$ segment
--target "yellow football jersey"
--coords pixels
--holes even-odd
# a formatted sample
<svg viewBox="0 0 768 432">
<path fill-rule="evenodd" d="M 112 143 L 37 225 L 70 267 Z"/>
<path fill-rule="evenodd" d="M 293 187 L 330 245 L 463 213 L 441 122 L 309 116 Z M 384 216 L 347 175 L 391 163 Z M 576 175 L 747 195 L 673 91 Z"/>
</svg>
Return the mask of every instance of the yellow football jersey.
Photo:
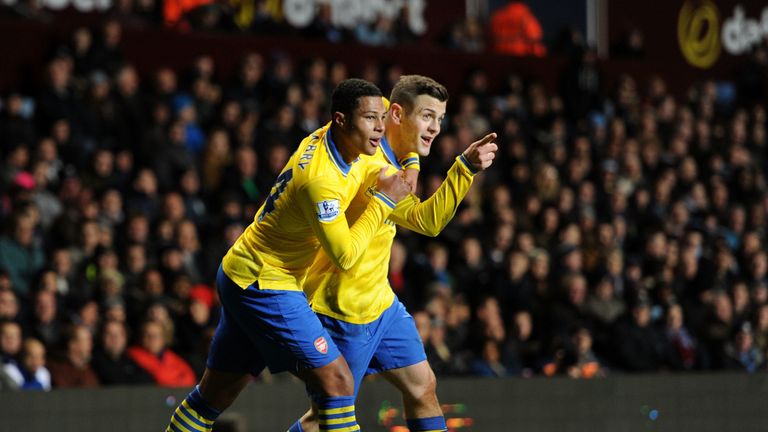
<svg viewBox="0 0 768 432">
<path fill-rule="evenodd" d="M 446 179 L 434 195 L 422 202 L 413 194 L 400 201 L 385 223 L 379 226 L 373 239 L 360 260 L 350 270 L 342 271 L 335 267 L 331 259 L 323 252 L 318 253 L 305 281 L 304 288 L 313 309 L 317 312 L 346 322 L 361 324 L 374 321 L 393 303 L 394 294 L 388 283 L 388 271 L 390 255 L 397 224 L 424 235 L 435 236 L 444 228 L 454 215 L 461 201 L 468 191 L 473 181 L 474 169 L 463 156 L 459 156 L 447 175 Z M 374 193 L 376 177 L 369 175 L 347 210 L 347 218 L 351 223 L 362 217 Z M 380 149 L 374 157 L 400 170 L 400 165 L 385 138 Z"/>
<path fill-rule="evenodd" d="M 223 258 L 222 265 L 224 272 L 241 287 L 245 288 L 257 281 L 260 289 L 300 290 L 307 271 L 318 251 L 323 249 L 330 265 L 345 269 L 351 268 L 359 259 L 380 227 L 395 207 L 395 203 L 386 195 L 377 192 L 349 225 L 345 212 L 364 180 L 377 176 L 381 168 L 387 165 L 374 157 L 361 156 L 351 164 L 345 163 L 332 140 L 330 126 L 326 125 L 303 140 L 278 177 L 268 197 L 256 214 L 254 219 Z"/>
</svg>

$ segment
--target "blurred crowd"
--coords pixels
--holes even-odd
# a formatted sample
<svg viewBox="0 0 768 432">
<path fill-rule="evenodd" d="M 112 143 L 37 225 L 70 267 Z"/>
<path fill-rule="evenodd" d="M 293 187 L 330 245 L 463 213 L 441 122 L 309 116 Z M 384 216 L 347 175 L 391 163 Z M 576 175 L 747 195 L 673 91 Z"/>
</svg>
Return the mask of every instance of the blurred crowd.
<svg viewBox="0 0 768 432">
<path fill-rule="evenodd" d="M 295 37 L 339 43 L 353 42 L 370 46 L 391 47 L 422 43 L 428 25 L 435 26 L 423 17 L 426 6 L 425 0 L 412 0 L 389 4 L 373 1 L 357 6 L 366 10 L 347 7 L 343 4 L 317 0 L 316 5 L 295 5 L 293 15 L 302 18 L 300 23 L 283 10 L 283 0 L 234 0 L 225 2 L 213 0 L 120 0 L 114 2 L 105 15 L 132 29 L 164 27 L 180 32 L 242 33 L 286 37 Z M 542 56 L 547 53 L 542 25 L 525 2 L 513 0 L 497 6 L 491 11 L 485 9 L 437 29 L 427 42 L 454 50 L 469 52 L 494 52 L 520 56 Z M 8 0 L 0 6 L 0 15 L 7 15 L 47 23 L 57 20 L 57 12 L 44 8 L 41 3 L 31 0 Z M 566 27 L 554 43 L 554 50 L 559 51 L 566 34 L 579 31 Z"/>
<path fill-rule="evenodd" d="M 768 286 L 766 158 L 766 49 L 760 47 L 734 81 L 694 83 L 676 98 L 659 75 L 637 80 L 626 74 L 609 87 L 592 50 L 582 50 L 561 72 L 560 86 L 554 90 L 510 72 L 505 82 L 491 84 L 483 70 L 470 73 L 464 89 L 453 89 L 448 114 L 430 157 L 423 160 L 418 194 L 426 198 L 438 187 L 457 154 L 488 131 L 497 131 L 500 150 L 493 168 L 479 177 L 451 223 L 436 239 L 401 231 L 393 248 L 389 276 L 392 287 L 414 316 L 437 375 L 598 377 L 623 372 L 718 370 L 764 371 L 768 344 Z M 1 96 L 0 131 L 0 388 L 47 389 L 59 387 L 144 383 L 172 386 L 193 386 L 202 370 L 219 311 L 213 280 L 221 257 L 250 221 L 300 139 L 328 121 L 328 99 L 335 84 L 350 76 L 364 77 L 389 92 L 401 69 L 369 62 L 359 70 L 326 59 L 252 53 L 242 56 L 235 77 L 220 76 L 212 58 L 203 55 L 183 70 L 162 68 L 142 77 L 121 52 L 121 24 L 110 20 L 98 34 L 82 27 L 47 61 L 45 78 L 34 95 L 13 92 Z"/>
</svg>

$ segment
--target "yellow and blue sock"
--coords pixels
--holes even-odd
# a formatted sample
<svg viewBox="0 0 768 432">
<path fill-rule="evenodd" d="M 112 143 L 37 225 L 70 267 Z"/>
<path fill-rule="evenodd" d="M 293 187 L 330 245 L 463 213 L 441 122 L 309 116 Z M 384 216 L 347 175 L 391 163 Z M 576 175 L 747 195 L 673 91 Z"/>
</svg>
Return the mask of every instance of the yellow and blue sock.
<svg viewBox="0 0 768 432">
<path fill-rule="evenodd" d="M 203 398 L 197 386 L 193 390 L 176 409 L 168 426 L 165 432 L 211 432 L 216 418 L 220 415 L 220 411 L 210 406 Z"/>
<path fill-rule="evenodd" d="M 406 420 L 407 425 L 410 432 L 442 432 L 447 431 L 446 422 L 444 416 L 436 416 L 436 417 L 409 419 Z"/>
<path fill-rule="evenodd" d="M 325 397 L 317 398 L 318 408 L 319 430 L 322 432 L 346 432 L 361 431 L 356 421 L 354 402 L 354 396 L 345 396 L 343 397 Z"/>
</svg>

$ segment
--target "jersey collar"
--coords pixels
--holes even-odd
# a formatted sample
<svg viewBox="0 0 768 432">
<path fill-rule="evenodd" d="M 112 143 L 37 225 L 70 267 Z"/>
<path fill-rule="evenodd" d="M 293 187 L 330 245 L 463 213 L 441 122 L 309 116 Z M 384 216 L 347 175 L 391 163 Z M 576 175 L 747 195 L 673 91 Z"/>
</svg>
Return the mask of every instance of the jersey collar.
<svg viewBox="0 0 768 432">
<path fill-rule="evenodd" d="M 350 163 L 346 163 L 338 150 L 337 146 L 333 141 L 331 135 L 331 127 L 329 127 L 324 137 L 324 141 L 329 155 L 332 162 L 340 171 L 346 177 L 351 169 L 352 164 L 358 161 L 359 157 Z"/>
<path fill-rule="evenodd" d="M 398 169 L 402 169 L 402 168 L 397 158 L 386 137 L 387 136 L 383 136 L 381 142 L 380 146 L 385 156 L 389 163 Z"/>
</svg>

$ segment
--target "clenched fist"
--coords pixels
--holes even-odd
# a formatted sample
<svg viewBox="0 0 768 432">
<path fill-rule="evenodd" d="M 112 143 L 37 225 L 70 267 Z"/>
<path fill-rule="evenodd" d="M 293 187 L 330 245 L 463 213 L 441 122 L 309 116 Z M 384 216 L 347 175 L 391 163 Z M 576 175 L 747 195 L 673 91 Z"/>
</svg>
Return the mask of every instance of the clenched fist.
<svg viewBox="0 0 768 432">
<path fill-rule="evenodd" d="M 385 172 L 389 169 L 385 167 L 380 171 L 376 189 L 386 195 L 395 202 L 398 202 L 407 196 L 411 191 L 411 185 L 406 180 L 404 173 L 400 171 L 388 176 Z"/>
</svg>

